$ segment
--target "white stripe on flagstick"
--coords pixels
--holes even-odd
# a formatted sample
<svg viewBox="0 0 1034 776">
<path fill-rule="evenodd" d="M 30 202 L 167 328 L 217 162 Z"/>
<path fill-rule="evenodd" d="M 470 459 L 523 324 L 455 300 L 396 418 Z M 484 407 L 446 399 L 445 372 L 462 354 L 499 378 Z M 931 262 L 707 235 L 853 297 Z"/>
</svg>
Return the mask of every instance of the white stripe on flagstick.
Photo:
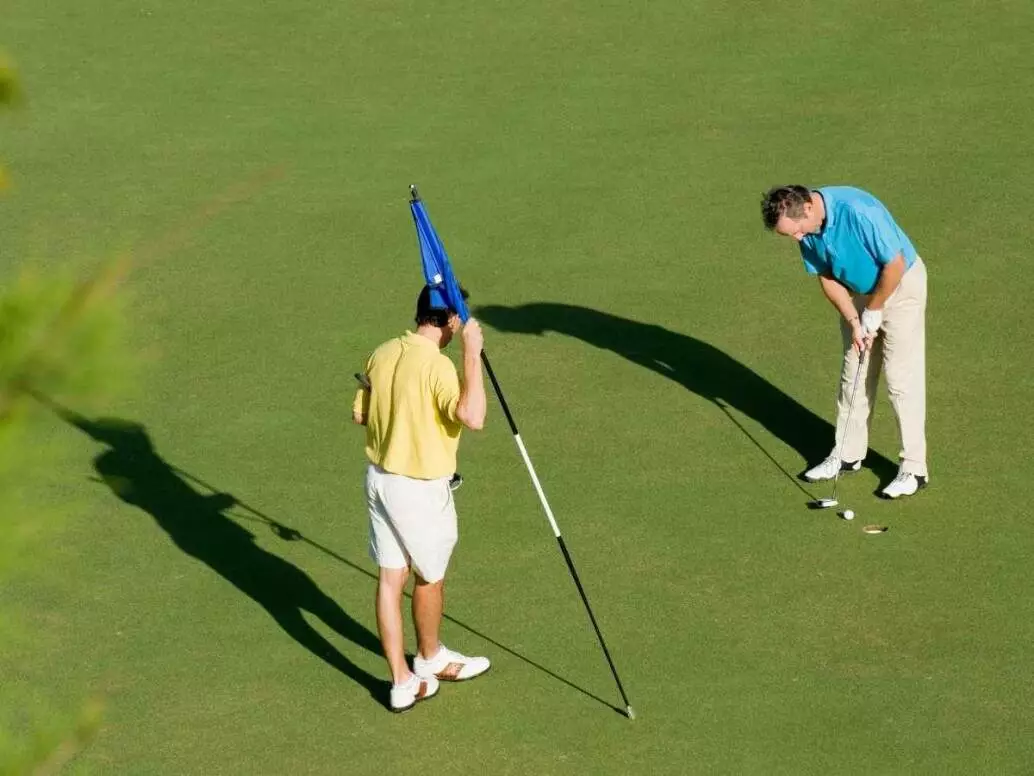
<svg viewBox="0 0 1034 776">
<path fill-rule="evenodd" d="M 534 486 L 553 531 L 556 538 L 559 538 L 561 534 L 531 461 L 519 433 L 514 435 L 514 437 L 520 453 L 527 468 Z"/>
</svg>

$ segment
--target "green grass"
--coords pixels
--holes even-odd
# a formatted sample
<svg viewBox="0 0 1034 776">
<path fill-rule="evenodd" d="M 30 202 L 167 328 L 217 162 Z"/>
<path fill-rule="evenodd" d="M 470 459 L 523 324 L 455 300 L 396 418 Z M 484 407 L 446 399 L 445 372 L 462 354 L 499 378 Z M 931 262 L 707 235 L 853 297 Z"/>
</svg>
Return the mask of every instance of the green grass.
<svg viewBox="0 0 1034 776">
<path fill-rule="evenodd" d="M 60 463 L 34 482 L 41 503 L 76 504 L 62 529 L 36 548 L 39 569 L 4 584 L 2 616 L 21 618 L 20 638 L 0 646 L 3 701 L 68 710 L 97 694 L 107 703 L 101 733 L 69 770 L 74 774 L 521 773 L 1025 773 L 1033 756 L 1029 699 L 1034 613 L 1029 597 L 1031 392 L 1029 181 L 1033 16 L 1029 3 L 615 3 L 290 3 L 12 0 L 3 10 L 2 42 L 20 68 L 28 104 L 0 125 L 3 159 L 14 185 L 0 207 L 5 279 L 21 257 L 60 263 L 136 248 L 145 257 L 131 279 L 133 339 L 146 364 L 142 390 L 98 413 L 144 425 L 161 460 L 227 491 L 311 540 L 286 542 L 238 509 L 227 514 L 255 535 L 255 548 L 233 533 L 205 563 L 178 548 L 154 518 L 90 478 L 105 447 L 52 415 L 40 433 L 65 447 Z M 352 619 L 359 643 L 375 628 L 362 496 L 360 435 L 347 423 L 353 371 L 372 346 L 406 326 L 420 281 L 406 186 L 415 181 L 475 303 L 494 306 L 485 339 L 640 719 L 630 723 L 607 707 L 620 701 L 499 411 L 462 445 L 461 540 L 450 577 L 446 643 L 494 658 L 493 674 L 399 718 L 384 712 L 365 687 L 317 658 L 228 580 L 235 559 L 302 571 Z M 828 420 L 838 361 L 835 320 L 788 245 L 762 232 L 756 201 L 771 183 L 856 183 L 882 196 L 929 264 L 929 431 L 933 487 L 911 503 L 878 503 L 871 471 L 842 482 L 843 499 L 859 513 L 853 525 L 803 509 L 804 494 L 779 471 L 803 468 L 801 451 L 784 441 L 798 425 Z M 217 518 L 154 460 L 141 475 L 153 511 Z M 361 675 L 386 676 L 379 656 L 314 620 L 309 621 Z M 588 328 L 551 308 L 541 336 L 521 331 L 535 302 L 598 311 Z M 892 462 L 897 452 L 889 405 L 881 395 L 873 446 Z M 261 179 L 246 195 L 208 218 L 200 217 L 228 188 Z M 743 431 L 705 395 L 736 393 L 753 411 L 729 410 Z M 291 593 L 269 581 L 256 595 L 283 602 Z M 886 536 L 863 536 L 865 522 L 889 523 Z"/>
</svg>

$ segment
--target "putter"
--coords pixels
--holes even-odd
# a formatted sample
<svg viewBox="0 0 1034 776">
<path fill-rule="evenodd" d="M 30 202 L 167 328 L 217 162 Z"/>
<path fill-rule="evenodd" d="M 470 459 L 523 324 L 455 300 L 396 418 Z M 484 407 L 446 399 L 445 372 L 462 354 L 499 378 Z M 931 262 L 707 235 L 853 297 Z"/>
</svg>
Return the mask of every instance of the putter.
<svg viewBox="0 0 1034 776">
<path fill-rule="evenodd" d="M 838 461 L 842 461 L 842 454 L 853 409 L 862 371 L 864 361 L 868 354 L 864 348 L 860 353 L 849 404 L 844 433 L 837 454 Z M 836 497 L 839 478 L 842 469 L 838 468 L 833 480 L 832 492 L 830 498 L 819 498 L 808 502 L 808 509 L 826 509 L 835 507 L 839 504 Z"/>
</svg>

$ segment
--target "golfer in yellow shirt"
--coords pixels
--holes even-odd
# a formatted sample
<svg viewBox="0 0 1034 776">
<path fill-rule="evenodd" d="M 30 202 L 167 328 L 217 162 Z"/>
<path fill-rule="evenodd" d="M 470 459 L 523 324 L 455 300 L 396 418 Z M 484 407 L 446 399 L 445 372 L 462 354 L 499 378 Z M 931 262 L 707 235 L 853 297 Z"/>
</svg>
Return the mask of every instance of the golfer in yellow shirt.
<svg viewBox="0 0 1034 776">
<path fill-rule="evenodd" d="M 445 573 L 458 536 L 456 510 L 449 482 L 456 469 L 456 458 L 461 428 L 482 429 L 487 411 L 480 357 L 484 341 L 479 323 L 472 318 L 463 326 L 454 310 L 433 306 L 430 291 L 425 286 L 417 301 L 416 330 L 379 345 L 365 364 L 366 387 L 358 389 L 353 406 L 353 421 L 366 426 L 366 490 L 370 522 L 370 554 L 379 567 L 376 607 L 378 630 L 392 677 L 390 710 L 403 711 L 438 692 L 439 681 L 463 681 L 483 674 L 491 665 L 486 657 L 468 657 L 444 647 L 439 639 Z M 413 613 L 418 649 L 411 672 L 405 658 L 401 600 L 411 567 L 414 572 Z M 463 384 L 451 360 L 441 352 L 460 330 L 463 349 Z"/>
</svg>

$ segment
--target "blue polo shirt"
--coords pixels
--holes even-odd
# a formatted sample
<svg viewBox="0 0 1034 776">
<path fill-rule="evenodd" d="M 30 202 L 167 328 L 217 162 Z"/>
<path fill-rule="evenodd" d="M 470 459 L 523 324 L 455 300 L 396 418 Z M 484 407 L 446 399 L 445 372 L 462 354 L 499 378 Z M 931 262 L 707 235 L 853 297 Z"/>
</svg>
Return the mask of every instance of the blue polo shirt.
<svg viewBox="0 0 1034 776">
<path fill-rule="evenodd" d="M 908 270 L 915 261 L 917 253 L 909 238 L 897 224 L 885 206 L 874 196 L 858 188 L 842 186 L 818 188 L 824 202 L 826 213 L 825 225 L 818 234 L 806 235 L 799 243 L 801 255 L 808 274 L 832 276 L 855 293 L 868 294 L 874 291 L 881 269 L 899 255 L 903 255 Z"/>
</svg>

